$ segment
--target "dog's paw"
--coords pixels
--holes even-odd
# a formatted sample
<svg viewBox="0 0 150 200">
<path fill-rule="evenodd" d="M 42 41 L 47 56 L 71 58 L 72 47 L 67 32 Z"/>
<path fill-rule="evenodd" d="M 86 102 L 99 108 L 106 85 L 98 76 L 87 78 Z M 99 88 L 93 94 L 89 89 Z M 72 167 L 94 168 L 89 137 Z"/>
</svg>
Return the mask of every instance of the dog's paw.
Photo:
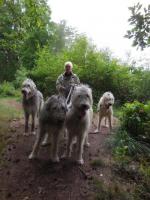
<svg viewBox="0 0 150 200">
<path fill-rule="evenodd" d="M 38 157 L 34 154 L 32 153 L 31 153 L 28 157 L 29 160 L 33 160 L 34 159 Z"/>
<path fill-rule="evenodd" d="M 24 132 L 23 135 L 24 136 L 29 136 L 29 133 L 28 132 Z"/>
<path fill-rule="evenodd" d="M 71 152 L 69 155 L 65 152 L 61 157 L 63 159 L 70 159 L 71 157 Z"/>
<path fill-rule="evenodd" d="M 53 161 L 51 162 L 58 163 L 60 161 L 58 156 L 55 157 L 51 159 Z"/>
<path fill-rule="evenodd" d="M 87 142 L 83 145 L 86 147 L 90 147 L 90 143 L 88 142 Z"/>
<path fill-rule="evenodd" d="M 109 125 L 105 124 L 104 127 L 109 128 Z"/>
<path fill-rule="evenodd" d="M 32 135 L 36 135 L 36 131 L 32 131 L 31 133 Z"/>
<path fill-rule="evenodd" d="M 84 160 L 82 159 L 78 160 L 76 160 L 77 164 L 82 165 L 84 164 Z"/>
<path fill-rule="evenodd" d="M 67 157 L 66 153 L 64 153 L 61 157 L 61 159 L 66 159 Z"/>
<path fill-rule="evenodd" d="M 94 132 L 96 135 L 96 133 L 100 133 L 102 131 L 98 129 L 97 128 Z"/>
<path fill-rule="evenodd" d="M 43 147 L 47 146 L 51 144 L 49 141 L 43 141 L 41 144 L 42 148 Z"/>
</svg>

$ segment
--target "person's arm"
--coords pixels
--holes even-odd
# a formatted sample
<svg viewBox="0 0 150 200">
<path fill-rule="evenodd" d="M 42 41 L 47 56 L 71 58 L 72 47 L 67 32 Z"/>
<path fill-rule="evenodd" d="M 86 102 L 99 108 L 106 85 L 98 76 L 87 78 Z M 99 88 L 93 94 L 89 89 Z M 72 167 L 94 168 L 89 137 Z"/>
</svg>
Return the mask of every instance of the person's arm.
<svg viewBox="0 0 150 200">
<path fill-rule="evenodd" d="M 59 93 L 66 91 L 65 90 L 65 88 L 62 83 L 62 75 L 60 75 L 57 80 L 56 83 L 56 88 Z"/>
<path fill-rule="evenodd" d="M 78 76 L 75 74 L 75 84 L 79 85 L 80 84 L 80 80 Z"/>
</svg>

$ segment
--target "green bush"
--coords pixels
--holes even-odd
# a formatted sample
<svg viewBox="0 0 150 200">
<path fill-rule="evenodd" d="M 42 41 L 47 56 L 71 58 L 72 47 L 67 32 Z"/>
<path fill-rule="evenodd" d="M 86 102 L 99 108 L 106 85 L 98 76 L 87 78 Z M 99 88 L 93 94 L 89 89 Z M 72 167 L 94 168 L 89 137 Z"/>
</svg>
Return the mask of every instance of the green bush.
<svg viewBox="0 0 150 200">
<path fill-rule="evenodd" d="M 1 84 L 0 85 L 0 95 L 3 96 L 14 96 L 15 94 L 15 89 L 12 83 L 5 81 Z"/>
<path fill-rule="evenodd" d="M 123 113 L 122 120 L 122 125 L 121 125 L 123 129 L 127 131 L 132 137 L 134 137 L 139 140 L 146 141 L 150 141 L 150 102 L 146 104 L 141 103 L 137 101 L 132 102 L 134 103 L 126 103 L 123 108 L 122 113 Z"/>
<path fill-rule="evenodd" d="M 28 73 L 26 69 L 27 68 L 22 67 L 20 68 L 16 71 L 15 78 L 14 83 L 13 81 L 15 88 L 20 88 L 22 83 L 27 77 Z"/>
<path fill-rule="evenodd" d="M 31 71 L 30 76 L 35 82 L 40 90 L 47 96 L 57 92 L 56 91 L 56 80 L 59 74 L 64 71 L 64 63 L 68 60 L 72 61 L 74 66 L 73 70 L 79 77 L 82 83 L 88 84 L 92 88 L 94 101 L 96 105 L 100 97 L 103 93 L 107 91 L 111 91 L 114 95 L 116 99 L 120 101 L 121 103 L 131 99 L 131 96 L 133 99 L 131 82 L 132 78 L 132 74 L 130 72 L 128 67 L 120 65 L 117 60 L 111 58 L 108 52 L 99 51 L 92 45 L 88 42 L 86 38 L 83 37 L 76 39 L 72 45 L 69 50 L 65 50 L 59 54 L 55 54 L 50 51 L 46 46 L 37 53 L 38 60 L 36 62 L 36 67 Z"/>
<path fill-rule="evenodd" d="M 60 75 L 64 70 L 64 63 L 66 62 L 67 58 L 65 59 L 63 54 L 53 54 L 50 52 L 48 47 L 45 47 L 38 52 L 38 56 L 39 58 L 36 62 L 36 66 L 29 75 L 35 82 L 37 86 L 37 88 L 39 88 L 45 96 L 51 95 L 55 93 L 56 93 L 56 80 L 59 74 Z"/>
<path fill-rule="evenodd" d="M 150 106 L 150 102 L 146 104 L 141 103 L 137 101 L 132 102 L 134 103 L 126 103 L 123 107 L 120 113 L 120 119 L 121 123 L 119 128 L 116 132 L 116 133 L 109 141 L 113 148 L 113 152 L 115 156 L 115 158 L 120 161 L 119 162 L 124 164 L 128 163 L 128 156 L 130 156 L 138 158 L 139 155 L 143 155 L 145 157 L 149 157 L 150 155 Z"/>
<path fill-rule="evenodd" d="M 125 130 L 123 130 L 120 128 L 110 141 L 109 141 L 113 148 L 113 152 L 115 156 L 116 159 L 124 163 L 129 161 L 127 157 L 125 156 L 133 156 L 137 158 L 139 154 L 140 155 L 143 154 L 145 156 L 150 156 L 150 146 L 149 144 L 142 141 L 138 141 L 134 138 L 129 135 Z"/>
</svg>

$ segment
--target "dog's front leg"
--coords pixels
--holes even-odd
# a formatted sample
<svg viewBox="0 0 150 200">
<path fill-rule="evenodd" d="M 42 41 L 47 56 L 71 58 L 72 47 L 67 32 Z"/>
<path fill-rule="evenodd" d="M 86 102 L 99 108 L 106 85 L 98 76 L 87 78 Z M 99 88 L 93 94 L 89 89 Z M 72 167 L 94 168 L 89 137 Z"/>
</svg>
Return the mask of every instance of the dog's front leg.
<svg viewBox="0 0 150 200">
<path fill-rule="evenodd" d="M 32 134 L 36 135 L 35 134 L 35 113 L 32 113 L 32 121 L 31 130 Z"/>
<path fill-rule="evenodd" d="M 96 132 L 100 132 L 101 130 L 101 125 L 102 117 L 100 113 L 99 113 L 98 126 L 96 130 L 94 131 Z"/>
<path fill-rule="evenodd" d="M 88 137 L 89 139 L 88 133 L 88 131 L 85 138 L 85 145 L 84 143 L 85 147 L 89 147 L 90 145 L 89 141 Z"/>
<path fill-rule="evenodd" d="M 102 131 L 101 130 L 101 124 L 102 118 L 101 114 L 99 114 L 99 118 L 98 127 L 98 132 Z"/>
<path fill-rule="evenodd" d="M 72 134 L 68 132 L 68 139 L 67 150 L 66 157 L 69 158 L 71 157 L 72 150 L 73 140 L 73 135 Z"/>
<path fill-rule="evenodd" d="M 82 165 L 83 163 L 84 165 L 84 161 L 82 155 L 83 157 L 83 148 L 85 140 L 85 137 L 83 133 L 82 135 L 78 136 L 77 139 L 77 163 Z"/>
<path fill-rule="evenodd" d="M 110 115 L 109 114 L 108 118 L 110 131 L 112 131 L 112 116 Z"/>
<path fill-rule="evenodd" d="M 58 144 L 59 136 L 59 132 L 54 132 L 52 135 L 52 141 L 51 154 L 51 158 L 53 162 L 59 162 L 58 151 Z"/>
<path fill-rule="evenodd" d="M 24 135 L 28 135 L 28 130 L 29 118 L 29 114 L 25 112 L 25 131 Z"/>
<path fill-rule="evenodd" d="M 35 142 L 33 148 L 32 152 L 31 153 L 28 158 L 31 159 L 33 159 L 37 157 L 38 152 L 40 144 L 42 140 L 44 133 L 45 135 L 45 130 L 42 128 L 41 127 L 38 133 L 37 133 Z"/>
<path fill-rule="evenodd" d="M 47 133 L 46 133 L 43 140 L 41 145 L 43 146 L 43 147 L 51 144 L 51 139 L 49 134 Z"/>
</svg>

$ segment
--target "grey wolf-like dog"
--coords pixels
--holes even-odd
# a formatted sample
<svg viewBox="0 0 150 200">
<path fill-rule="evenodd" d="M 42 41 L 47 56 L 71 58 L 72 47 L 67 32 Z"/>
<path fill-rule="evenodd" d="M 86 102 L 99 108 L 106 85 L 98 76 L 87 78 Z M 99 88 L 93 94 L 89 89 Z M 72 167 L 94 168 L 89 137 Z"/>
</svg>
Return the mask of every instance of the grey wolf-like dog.
<svg viewBox="0 0 150 200">
<path fill-rule="evenodd" d="M 38 116 L 40 111 L 42 107 L 44 102 L 43 100 L 43 96 L 41 92 L 37 90 L 35 83 L 30 79 L 26 79 L 22 84 L 22 90 L 21 90 L 23 98 L 22 99 L 22 104 L 24 112 L 25 122 L 25 131 L 24 135 L 27 135 L 29 130 L 28 131 L 29 123 L 29 119 L 30 115 L 32 116 L 32 120 L 31 131 L 34 135 L 35 133 L 35 119 L 36 115 Z"/>
<path fill-rule="evenodd" d="M 33 149 L 30 155 L 29 154 L 29 159 L 33 159 L 37 157 L 40 145 L 43 138 L 47 135 L 51 138 L 51 153 L 50 157 L 53 162 L 59 162 L 58 152 L 59 138 L 59 137 L 63 131 L 65 119 L 66 119 L 67 106 L 66 103 L 65 98 L 59 95 L 53 95 L 46 101 L 40 113 L 39 118 L 39 128 L 38 132 L 36 136 L 35 145 L 34 143 Z"/>
</svg>

